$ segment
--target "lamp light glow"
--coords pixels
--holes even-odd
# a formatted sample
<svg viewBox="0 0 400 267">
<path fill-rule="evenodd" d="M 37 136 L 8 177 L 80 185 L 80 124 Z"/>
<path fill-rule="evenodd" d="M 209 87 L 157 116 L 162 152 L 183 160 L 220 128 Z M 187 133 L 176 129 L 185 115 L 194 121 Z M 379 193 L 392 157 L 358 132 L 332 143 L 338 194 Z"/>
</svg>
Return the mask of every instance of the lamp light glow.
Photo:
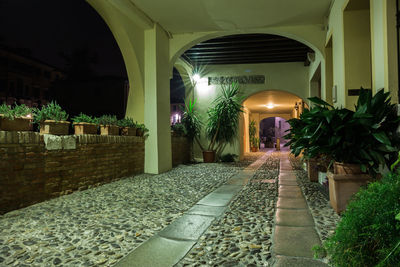
<svg viewBox="0 0 400 267">
<path fill-rule="evenodd" d="M 269 104 L 265 105 L 268 109 L 272 109 L 276 106 L 273 104 Z"/>
<path fill-rule="evenodd" d="M 194 74 L 192 77 L 195 82 L 199 82 L 201 78 L 199 74 Z"/>
</svg>

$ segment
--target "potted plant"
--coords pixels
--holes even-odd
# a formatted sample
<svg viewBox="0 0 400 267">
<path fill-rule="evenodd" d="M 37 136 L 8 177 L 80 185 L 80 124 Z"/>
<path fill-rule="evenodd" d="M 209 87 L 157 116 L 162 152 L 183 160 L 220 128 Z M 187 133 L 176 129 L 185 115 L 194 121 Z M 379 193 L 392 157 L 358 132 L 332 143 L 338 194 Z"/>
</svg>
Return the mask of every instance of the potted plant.
<svg viewBox="0 0 400 267">
<path fill-rule="evenodd" d="M 126 136 L 136 136 L 136 132 L 137 124 L 132 118 L 128 117 L 117 121 L 117 124 L 120 128 L 121 126 L 121 135 Z"/>
<path fill-rule="evenodd" d="M 192 150 L 191 157 L 193 162 L 194 160 L 194 152 L 193 145 L 195 139 L 197 144 L 201 144 L 200 140 L 200 135 L 202 126 L 202 122 L 200 121 L 199 116 L 196 109 L 194 108 L 195 106 L 195 101 L 190 100 L 189 98 L 189 102 L 187 102 L 186 101 L 184 111 L 183 109 L 182 123 L 184 126 L 186 131 L 186 135 L 190 142 L 191 146 L 191 152 Z"/>
<path fill-rule="evenodd" d="M 147 138 L 149 130 L 145 127 L 145 124 L 137 124 L 136 129 L 136 135 L 142 137 Z"/>
<path fill-rule="evenodd" d="M 190 133 L 198 144 L 203 153 L 203 159 L 205 163 L 214 162 L 219 157 L 227 144 L 232 143 L 237 135 L 239 119 L 239 115 L 242 111 L 242 104 L 241 106 L 242 99 L 239 95 L 239 87 L 237 83 L 233 83 L 227 86 L 223 85 L 221 87 L 221 94 L 214 100 L 213 105 L 207 112 L 208 118 L 206 128 L 206 135 L 210 142 L 206 150 L 199 140 L 201 125 L 196 112 L 194 109 L 194 102 L 186 105 L 186 109 L 182 120 L 185 125 L 188 132 L 193 131 Z"/>
<path fill-rule="evenodd" d="M 32 109 L 23 104 L 19 105 L 15 103 L 14 108 L 5 104 L 0 105 L 0 130 L 7 131 L 30 131 L 32 128 Z"/>
<path fill-rule="evenodd" d="M 98 124 L 97 119 L 85 114 L 81 113 L 73 118 L 72 118 L 75 134 L 75 135 L 90 134 L 97 134 L 98 128 Z"/>
<path fill-rule="evenodd" d="M 39 108 L 34 109 L 34 123 L 38 124 L 40 128 L 40 134 L 68 135 L 70 122 L 66 121 L 68 118 L 68 114 L 55 102 L 53 101 L 48 104 L 43 106 L 40 110 Z"/>
<path fill-rule="evenodd" d="M 382 89 L 372 97 L 372 91 L 361 88 L 359 98 L 354 111 L 335 108 L 319 98 L 309 99 L 316 105 L 316 109 L 306 111 L 307 115 L 299 118 L 306 124 L 303 130 L 303 136 L 298 136 L 296 141 L 292 143 L 296 152 L 301 148 L 305 149 L 305 154 L 309 157 L 314 157 L 320 153 L 325 154 L 331 158 L 334 163 L 333 172 L 328 172 L 330 201 L 333 208 L 339 213 L 344 210 L 352 195 L 359 190 L 360 186 L 365 185 L 371 178 L 375 178 L 379 172 L 379 168 L 389 165 L 396 156 L 397 147 L 399 143 L 395 133 L 399 120 L 395 109 L 395 105 L 390 103 L 389 93 L 385 93 Z M 319 122 L 317 126 L 310 127 L 312 118 Z M 322 112 L 323 119 L 318 119 L 318 112 Z"/>
<path fill-rule="evenodd" d="M 178 137 L 180 137 L 185 136 L 186 132 L 185 126 L 181 123 L 176 123 L 172 125 L 171 126 L 171 136 Z"/>
<path fill-rule="evenodd" d="M 116 116 L 114 115 L 104 115 L 100 117 L 97 120 L 100 125 L 100 134 L 103 135 L 119 135 L 119 127 L 117 124 L 118 121 Z"/>
<path fill-rule="evenodd" d="M 251 151 L 253 152 L 257 152 L 258 150 L 259 145 L 259 141 L 257 137 L 256 136 L 257 129 L 256 126 L 256 122 L 253 120 L 252 120 L 249 125 L 249 133 L 250 143 Z"/>
</svg>

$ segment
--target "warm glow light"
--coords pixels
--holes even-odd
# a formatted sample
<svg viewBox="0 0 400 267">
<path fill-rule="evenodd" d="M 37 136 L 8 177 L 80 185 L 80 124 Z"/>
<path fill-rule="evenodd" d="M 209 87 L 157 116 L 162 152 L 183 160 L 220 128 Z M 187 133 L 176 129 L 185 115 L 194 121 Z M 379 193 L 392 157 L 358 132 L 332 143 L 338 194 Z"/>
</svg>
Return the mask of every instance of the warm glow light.
<svg viewBox="0 0 400 267">
<path fill-rule="evenodd" d="M 264 105 L 269 109 L 271 109 L 275 107 L 275 105 L 273 104 L 266 104 L 268 105 Z"/>
<path fill-rule="evenodd" d="M 194 74 L 193 77 L 192 77 L 195 82 L 201 81 L 200 80 L 201 78 L 199 74 Z"/>
</svg>

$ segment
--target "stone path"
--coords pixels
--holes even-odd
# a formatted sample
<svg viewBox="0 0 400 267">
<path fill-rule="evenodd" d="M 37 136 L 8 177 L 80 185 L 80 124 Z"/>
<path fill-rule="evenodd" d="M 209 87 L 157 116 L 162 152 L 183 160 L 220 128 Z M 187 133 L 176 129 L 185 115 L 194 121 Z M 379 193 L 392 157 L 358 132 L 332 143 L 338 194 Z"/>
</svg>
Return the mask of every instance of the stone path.
<svg viewBox="0 0 400 267">
<path fill-rule="evenodd" d="M 213 221 L 224 213 L 230 202 L 239 191 L 246 185 L 248 181 L 259 167 L 264 163 L 265 159 L 268 155 L 266 154 L 253 163 L 248 167 L 232 177 L 227 183 L 221 186 L 209 194 L 199 201 L 181 217 L 176 220 L 171 224 L 137 248 L 115 265 L 121 267 L 148 266 L 172 266 L 179 262 L 190 250 L 198 241 L 200 237 L 212 223 Z"/>
<path fill-rule="evenodd" d="M 275 267 L 288 267 L 305 266 L 309 267 L 329 266 L 321 261 L 313 260 L 313 253 L 311 249 L 315 245 L 320 245 L 320 240 L 315 228 L 314 221 L 300 188 L 296 180 L 296 173 L 292 169 L 287 153 L 282 153 L 280 163 L 279 187 L 278 198 L 275 220 L 275 225 L 273 241 L 273 251 L 276 257 Z"/>
</svg>

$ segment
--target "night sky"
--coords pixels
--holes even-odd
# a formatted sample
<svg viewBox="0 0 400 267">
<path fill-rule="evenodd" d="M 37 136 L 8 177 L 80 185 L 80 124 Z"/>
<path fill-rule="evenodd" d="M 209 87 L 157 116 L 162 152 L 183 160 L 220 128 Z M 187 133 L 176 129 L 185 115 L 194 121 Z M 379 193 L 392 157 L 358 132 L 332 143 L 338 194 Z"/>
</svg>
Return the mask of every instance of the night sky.
<svg viewBox="0 0 400 267">
<path fill-rule="evenodd" d="M 85 47 L 89 47 L 91 51 L 97 54 L 98 62 L 94 67 L 95 71 L 98 75 L 111 75 L 123 77 L 127 77 L 124 62 L 121 53 L 115 40 L 112 34 L 103 20 L 91 6 L 83 0 L 0 0 L 0 44 L 15 48 L 29 48 L 32 52 L 32 56 L 61 69 L 64 67 L 64 61 L 59 55 L 60 51 L 69 54 L 74 50 Z"/>
</svg>

